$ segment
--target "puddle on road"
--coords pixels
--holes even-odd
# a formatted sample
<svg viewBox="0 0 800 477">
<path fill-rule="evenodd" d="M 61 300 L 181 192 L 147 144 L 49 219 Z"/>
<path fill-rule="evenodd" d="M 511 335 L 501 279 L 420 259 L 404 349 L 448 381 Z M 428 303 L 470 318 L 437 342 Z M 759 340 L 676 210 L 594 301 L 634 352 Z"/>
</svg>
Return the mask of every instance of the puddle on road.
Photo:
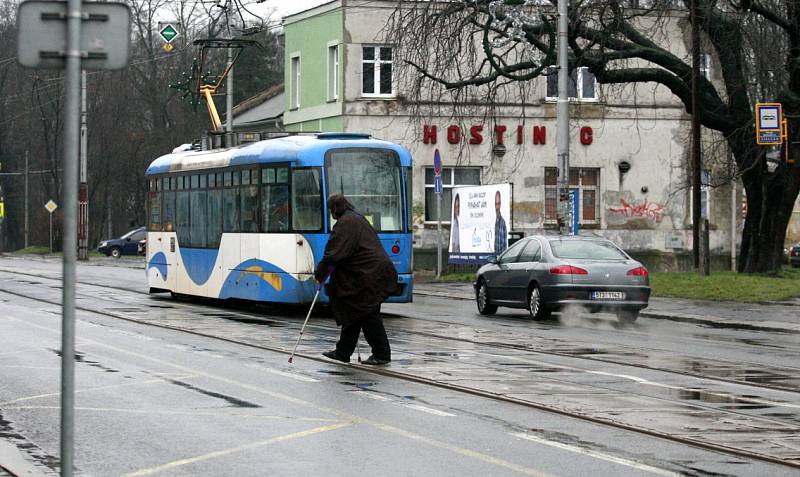
<svg viewBox="0 0 800 477">
<path fill-rule="evenodd" d="M 317 370 L 318 373 L 331 375 L 336 376 L 350 376 L 354 374 L 350 371 L 345 371 L 333 370 L 319 369 L 321 370 Z"/>
<path fill-rule="evenodd" d="M 82 363 L 102 370 L 109 373 L 116 373 L 120 372 L 119 370 L 107 367 L 103 365 L 96 361 L 87 360 L 82 353 L 75 352 L 74 356 L 74 360 L 78 363 Z M 59 357 L 63 357 L 62 356 L 61 350 L 53 349 L 48 349 Z"/>
</svg>

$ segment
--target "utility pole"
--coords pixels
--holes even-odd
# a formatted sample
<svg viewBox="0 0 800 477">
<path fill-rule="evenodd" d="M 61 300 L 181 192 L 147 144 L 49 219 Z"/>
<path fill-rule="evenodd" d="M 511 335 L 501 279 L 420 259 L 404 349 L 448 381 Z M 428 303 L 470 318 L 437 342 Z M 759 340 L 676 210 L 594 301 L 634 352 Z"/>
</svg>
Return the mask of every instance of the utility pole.
<svg viewBox="0 0 800 477">
<path fill-rule="evenodd" d="M 698 21 L 697 0 L 691 0 L 690 15 L 692 30 L 691 34 L 692 40 L 692 62 L 691 85 L 692 94 L 691 131 L 692 142 L 691 146 L 692 200 L 693 250 L 693 261 L 695 269 L 702 275 L 708 274 L 701 264 L 706 261 L 701 260 L 701 244 L 701 177 L 702 173 L 701 150 L 701 136 L 699 119 L 700 109 L 699 87 L 700 79 L 700 35 Z"/>
<path fill-rule="evenodd" d="M 81 115 L 80 138 L 80 175 L 79 198 L 79 225 L 78 237 L 79 243 L 78 260 L 88 260 L 88 194 L 87 171 L 87 114 L 86 91 L 86 71 L 82 69 L 81 76 Z"/>
<path fill-rule="evenodd" d="M 558 203 L 558 219 L 561 235 L 568 235 L 572 221 L 569 194 L 569 102 L 568 82 L 569 78 L 568 47 L 568 0 L 558 0 L 558 42 L 557 46 L 558 68 L 557 132 L 557 153 L 558 175 L 557 189 Z"/>
<path fill-rule="evenodd" d="M 24 187 L 24 248 L 27 248 L 29 245 L 29 153 L 26 149 L 25 158 Z"/>
<path fill-rule="evenodd" d="M 234 82 L 233 59 L 233 52 L 232 48 L 227 48 L 227 57 L 228 75 L 226 81 L 226 130 L 227 134 L 225 135 L 229 138 L 226 142 L 227 147 L 233 146 L 233 100 Z"/>
</svg>

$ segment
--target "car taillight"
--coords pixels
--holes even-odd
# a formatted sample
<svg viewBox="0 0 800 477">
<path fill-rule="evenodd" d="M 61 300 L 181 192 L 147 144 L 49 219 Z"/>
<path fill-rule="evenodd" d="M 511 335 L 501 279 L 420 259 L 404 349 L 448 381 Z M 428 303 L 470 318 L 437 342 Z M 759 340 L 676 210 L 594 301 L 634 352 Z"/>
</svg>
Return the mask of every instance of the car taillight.
<svg viewBox="0 0 800 477">
<path fill-rule="evenodd" d="M 800 256 L 800 250 L 796 249 L 792 249 L 791 254 L 791 256 Z"/>
<path fill-rule="evenodd" d="M 650 274 L 649 273 L 647 269 L 643 267 L 639 267 L 632 269 L 627 272 L 627 275 L 632 276 L 637 276 L 646 277 Z"/>
<path fill-rule="evenodd" d="M 398 242 L 395 242 L 391 248 L 392 253 L 396 255 L 397 253 L 398 255 L 400 251 L 400 247 Z"/>
<path fill-rule="evenodd" d="M 562 265 L 560 266 L 554 267 L 549 270 L 551 274 L 588 275 L 587 271 L 581 268 L 568 265 Z"/>
</svg>

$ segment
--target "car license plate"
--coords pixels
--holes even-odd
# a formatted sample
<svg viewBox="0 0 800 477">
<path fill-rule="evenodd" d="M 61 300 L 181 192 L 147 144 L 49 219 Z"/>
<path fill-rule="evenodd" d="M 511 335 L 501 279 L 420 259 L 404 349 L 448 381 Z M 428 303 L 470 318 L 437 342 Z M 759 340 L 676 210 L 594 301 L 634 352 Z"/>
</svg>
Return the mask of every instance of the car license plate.
<svg viewBox="0 0 800 477">
<path fill-rule="evenodd" d="M 625 300 L 625 293 L 616 291 L 596 291 L 591 293 L 591 298 L 594 300 Z"/>
</svg>

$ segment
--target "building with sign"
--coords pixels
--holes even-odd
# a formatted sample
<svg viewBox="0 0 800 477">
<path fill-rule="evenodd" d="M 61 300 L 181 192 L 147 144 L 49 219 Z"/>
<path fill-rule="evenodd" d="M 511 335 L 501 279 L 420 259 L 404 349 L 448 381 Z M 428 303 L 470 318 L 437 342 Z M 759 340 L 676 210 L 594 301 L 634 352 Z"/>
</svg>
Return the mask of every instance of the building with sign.
<svg viewBox="0 0 800 477">
<path fill-rule="evenodd" d="M 443 102 L 428 108 L 438 112 L 420 118 L 404 99 L 403 86 L 395 75 L 398 59 L 392 46 L 381 42 L 381 30 L 397 4 L 393 1 L 337 0 L 284 18 L 285 44 L 285 130 L 297 132 L 326 131 L 364 132 L 405 145 L 414 156 L 414 204 L 415 246 L 423 251 L 436 248 L 436 208 L 433 161 L 436 148 L 442 157 L 443 220 L 450 222 L 451 189 L 455 186 L 512 183 L 513 200 L 509 230 L 529 234 L 556 228 L 556 107 L 557 85 L 552 76 L 530 81 L 522 101 L 501 103 L 488 114 L 457 115 L 455 105 Z M 580 233 L 594 233 L 611 239 L 640 256 L 665 257 L 666 266 L 687 265 L 692 247 L 691 182 L 688 170 L 690 147 L 690 120 L 683 105 L 665 88 L 644 84 L 607 87 L 597 84 L 588 69 L 581 68 L 573 73 L 574 86 L 571 90 L 571 156 L 570 183 L 577 205 Z M 727 149 L 710 131 L 704 131 L 705 159 L 710 166 L 703 172 L 702 211 L 710 222 L 710 246 L 713 254 L 729 258 L 732 242 L 740 235 L 742 194 L 733 190 L 724 175 Z M 671 33 L 677 54 L 687 56 L 686 34 L 679 29 Z M 722 73 L 708 60 L 703 72 L 713 81 Z"/>
</svg>

